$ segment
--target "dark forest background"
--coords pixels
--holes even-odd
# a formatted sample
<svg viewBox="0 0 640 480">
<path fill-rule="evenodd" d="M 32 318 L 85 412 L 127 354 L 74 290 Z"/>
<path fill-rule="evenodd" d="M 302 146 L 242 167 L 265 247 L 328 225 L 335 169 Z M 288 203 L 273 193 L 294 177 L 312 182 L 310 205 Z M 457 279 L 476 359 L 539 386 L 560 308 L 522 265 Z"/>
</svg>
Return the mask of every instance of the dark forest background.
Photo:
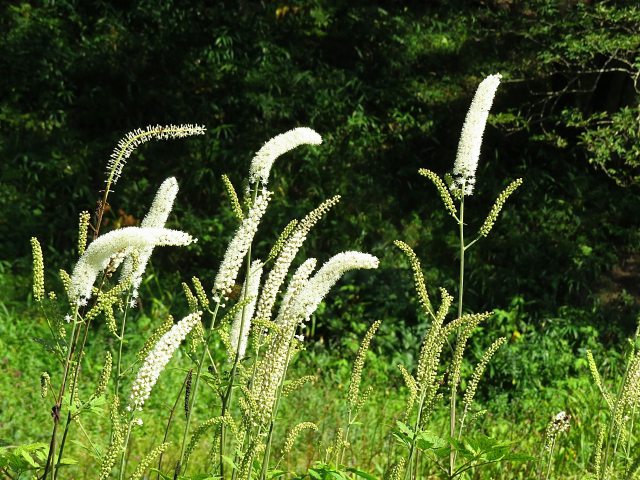
<svg viewBox="0 0 640 480">
<path fill-rule="evenodd" d="M 160 182 L 176 175 L 181 189 L 170 223 L 201 239 L 188 253 L 165 250 L 154 257 L 154 271 L 165 287 L 159 294 L 179 305 L 182 300 L 166 294 L 197 272 L 208 288 L 236 224 L 219 176 L 226 172 L 240 190 L 252 155 L 266 140 L 295 126 L 309 126 L 324 136 L 323 146 L 299 148 L 274 164 L 270 186 L 277 194 L 263 225 L 257 251 L 265 253 L 289 219 L 301 216 L 330 195 L 340 193 L 344 199 L 310 237 L 303 253 L 324 260 L 339 250 L 360 249 L 380 256 L 381 269 L 349 277 L 318 318 L 315 334 L 330 343 L 364 330 L 364 323 L 384 319 L 382 348 L 397 352 L 414 351 L 423 327 L 416 318 L 410 272 L 391 241 L 402 238 L 420 255 L 431 289 L 441 285 L 456 291 L 455 227 L 441 207 L 437 192 L 417 171 L 422 166 L 443 174 L 452 168 L 460 129 L 477 84 L 488 74 L 500 72 L 503 76 L 485 135 L 475 194 L 467 205 L 470 226 L 479 226 L 497 194 L 513 179 L 523 176 L 525 183 L 508 204 L 490 238 L 473 250 L 468 263 L 467 309 L 477 311 L 492 309 L 498 313 L 487 329 L 509 335 L 513 345 L 492 370 L 493 385 L 552 381 L 577 368 L 574 354 L 593 341 L 615 346 L 633 331 L 640 303 L 639 125 L 640 11 L 636 2 L 554 1 L 398 1 L 306 0 L 285 2 L 129 1 L 52 1 L 3 3 L 0 13 L 0 249 L 5 273 L 27 277 L 30 270 L 29 236 L 39 237 L 50 273 L 72 263 L 79 211 L 95 209 L 110 152 L 125 132 L 151 124 L 196 123 L 207 126 L 207 136 L 145 145 L 131 157 L 112 197 L 108 229 L 137 222 L 145 213 Z M 545 354 L 557 359 L 552 365 L 544 362 Z"/>
</svg>

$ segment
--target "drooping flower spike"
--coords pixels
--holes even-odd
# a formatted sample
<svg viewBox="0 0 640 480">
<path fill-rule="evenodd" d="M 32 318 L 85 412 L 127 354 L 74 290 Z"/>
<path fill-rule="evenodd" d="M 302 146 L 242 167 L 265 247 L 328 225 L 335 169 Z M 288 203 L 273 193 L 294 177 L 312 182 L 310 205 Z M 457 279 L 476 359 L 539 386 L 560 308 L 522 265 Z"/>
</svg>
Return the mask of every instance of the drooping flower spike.
<svg viewBox="0 0 640 480">
<path fill-rule="evenodd" d="M 162 125 L 148 126 L 143 129 L 139 128 L 129 132 L 120 140 L 111 155 L 107 165 L 107 190 L 113 185 L 115 185 L 120 177 L 126 161 L 138 146 L 154 139 L 159 140 L 177 139 L 195 135 L 203 135 L 206 130 L 203 126 L 188 124 L 180 125 Z"/>
<path fill-rule="evenodd" d="M 271 168 L 275 160 L 281 155 L 303 144 L 318 145 L 322 143 L 322 139 L 320 135 L 312 129 L 304 127 L 295 128 L 272 138 L 256 153 L 251 163 L 249 175 L 249 179 L 251 183 L 261 182 L 264 186 L 267 184 Z"/>
<path fill-rule="evenodd" d="M 322 300 L 328 293 L 332 286 L 348 271 L 358 269 L 375 269 L 379 266 L 379 262 L 378 258 L 370 254 L 354 251 L 347 251 L 335 255 L 324 264 L 310 280 L 294 301 L 294 305 L 293 310 L 300 319 L 304 321 L 315 311 Z"/>
<path fill-rule="evenodd" d="M 139 251 L 156 246 L 184 246 L 197 241 L 192 236 L 185 232 L 163 228 L 126 227 L 104 234 L 90 244 L 75 266 L 71 278 L 69 290 L 71 302 L 83 303 L 91 297 L 92 288 L 99 273 L 106 268 L 115 256 L 123 258 L 135 251 Z"/>
</svg>

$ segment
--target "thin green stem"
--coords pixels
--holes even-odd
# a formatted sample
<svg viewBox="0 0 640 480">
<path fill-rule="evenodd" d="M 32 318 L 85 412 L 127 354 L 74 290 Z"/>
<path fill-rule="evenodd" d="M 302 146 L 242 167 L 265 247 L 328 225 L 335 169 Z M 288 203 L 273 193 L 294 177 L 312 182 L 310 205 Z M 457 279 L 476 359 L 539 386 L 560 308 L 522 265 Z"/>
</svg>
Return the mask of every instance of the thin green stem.
<svg viewBox="0 0 640 480">
<path fill-rule="evenodd" d="M 421 420 L 426 394 L 426 389 L 423 388 L 418 409 L 415 425 L 414 424 L 413 436 L 410 447 L 409 456 L 407 462 L 407 468 L 405 472 L 405 480 L 409 478 L 417 478 L 413 474 L 413 461 L 415 450 L 415 439 L 418 433 L 420 426 Z"/>
<path fill-rule="evenodd" d="M 286 376 L 291 356 L 291 348 L 295 332 L 295 328 L 291 333 L 287 350 L 285 365 L 276 395 L 276 399 L 270 417 L 270 423 L 266 446 L 261 469 L 260 480 L 264 480 L 268 466 L 270 455 L 271 446 L 274 427 L 282 395 L 282 390 Z"/>
<path fill-rule="evenodd" d="M 121 382 L 122 372 L 121 364 L 122 362 L 122 353 L 124 340 L 125 330 L 126 323 L 130 299 L 131 299 L 131 290 L 129 290 L 126 299 L 124 312 L 120 335 L 119 340 L 119 345 L 116 364 L 117 364 L 117 368 L 115 388 L 115 396 L 119 396 L 120 380 Z"/>
<path fill-rule="evenodd" d="M 182 440 L 180 457 L 175 469 L 174 478 L 177 479 L 181 470 L 187 443 L 187 439 L 189 432 L 190 424 L 197 395 L 200 377 L 202 372 L 202 368 L 205 362 L 206 354 L 207 350 L 206 347 L 209 343 L 214 328 L 217 315 L 220 306 L 220 302 L 218 301 L 213 311 L 211 323 L 200 360 L 197 366 L 196 374 L 193 383 L 189 408 L 186 418 L 186 423 Z"/>
<path fill-rule="evenodd" d="M 79 418 L 77 418 L 76 421 L 80 429 L 89 443 L 94 452 L 94 453 L 97 457 L 100 453 L 99 449 L 97 448 L 91 439 L 86 430 L 82 424 Z"/>
<path fill-rule="evenodd" d="M 627 469 L 630 465 L 631 457 L 630 453 L 631 449 L 631 443 L 633 435 L 634 426 L 635 412 L 636 407 L 635 403 L 634 403 L 630 417 L 630 425 L 625 448 L 625 452 L 627 463 Z"/>
<path fill-rule="evenodd" d="M 458 308 L 458 318 L 462 317 L 463 307 L 464 279 L 465 257 L 464 228 L 464 192 L 465 186 L 463 182 L 460 192 L 459 237 L 459 253 L 460 257 L 459 270 Z M 450 401 L 450 435 L 452 439 L 455 438 L 456 420 L 456 401 L 457 397 L 455 385 L 453 385 Z M 450 453 L 449 472 L 451 478 L 455 471 L 456 451 L 452 448 Z"/>
<path fill-rule="evenodd" d="M 132 427 L 133 423 L 133 413 L 132 413 L 129 420 L 126 434 L 122 452 L 121 459 L 119 475 L 119 480 L 123 480 L 126 467 L 126 455 L 129 441 Z"/>
<path fill-rule="evenodd" d="M 548 480 L 550 476 L 553 460 L 553 452 L 555 445 L 556 441 L 556 437 L 554 435 L 552 442 L 552 444 L 550 448 L 548 465 L 546 475 L 544 480 Z"/>
<path fill-rule="evenodd" d="M 178 404 L 180 400 L 188 379 L 188 373 L 178 393 L 175 401 L 170 411 L 170 414 L 166 425 L 164 434 L 162 444 L 166 443 L 168 436 L 171 423 Z M 158 462 L 158 472 L 157 479 L 160 480 L 161 471 L 162 467 L 163 453 L 165 452 L 162 452 L 159 457 Z"/>
<path fill-rule="evenodd" d="M 67 356 L 65 364 L 62 383 L 59 392 L 58 397 L 51 412 L 54 424 L 50 442 L 49 451 L 42 479 L 46 479 L 48 473 L 51 468 L 53 478 L 55 467 L 53 463 L 55 448 L 57 429 L 59 424 L 62 401 L 65 392 L 71 363 L 77 341 L 76 332 L 78 324 L 79 306 L 76 305 L 73 317 L 73 324 L 69 342 L 67 346 Z"/>
</svg>

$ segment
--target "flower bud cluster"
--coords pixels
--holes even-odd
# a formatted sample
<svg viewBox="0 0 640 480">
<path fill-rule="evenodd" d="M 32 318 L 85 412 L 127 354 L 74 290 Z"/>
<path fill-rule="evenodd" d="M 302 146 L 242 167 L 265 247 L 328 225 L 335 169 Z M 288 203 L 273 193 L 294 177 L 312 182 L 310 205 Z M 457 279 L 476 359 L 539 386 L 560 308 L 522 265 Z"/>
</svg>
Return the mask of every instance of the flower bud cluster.
<svg viewBox="0 0 640 480">
<path fill-rule="evenodd" d="M 347 398 L 349 406 L 349 410 L 352 412 L 357 412 L 362 404 L 360 392 L 360 387 L 365 359 L 372 339 L 381 324 L 381 320 L 377 320 L 371 325 L 362 341 L 358 351 L 353 365 L 351 378 Z"/>
<path fill-rule="evenodd" d="M 506 201 L 509 197 L 523 182 L 523 181 L 520 177 L 509 184 L 506 189 L 502 191 L 496 200 L 479 231 L 480 235 L 487 237 L 494 225 L 496 220 Z"/>
<path fill-rule="evenodd" d="M 154 347 L 146 357 L 132 385 L 129 405 L 126 410 L 142 410 L 142 406 L 149 397 L 152 389 L 158 379 L 160 374 L 163 370 L 183 340 L 200 319 L 202 312 L 191 313 L 176 324 L 166 333 L 162 336 Z"/>
<path fill-rule="evenodd" d="M 196 294 L 197 298 L 204 309 L 209 309 L 209 300 L 206 293 L 204 288 L 199 278 L 193 275 L 192 281 Z"/>
<path fill-rule="evenodd" d="M 426 316 L 433 314 L 433 308 L 430 301 L 420 262 L 417 256 L 410 246 L 404 242 L 399 240 L 395 240 L 394 243 L 407 257 L 411 266 L 414 278 L 414 282 L 419 301 Z"/>
<path fill-rule="evenodd" d="M 33 295 L 35 300 L 39 302 L 43 300 L 45 296 L 44 277 L 44 267 L 42 251 L 39 241 L 33 236 L 30 241 L 31 243 L 33 259 Z"/>
<path fill-rule="evenodd" d="M 489 362 L 495 353 L 506 341 L 506 337 L 501 337 L 494 341 L 491 345 L 484 353 L 480 361 L 474 370 L 471 379 L 468 384 L 463 399 L 463 403 L 466 411 L 470 408 L 474 398 L 480 380 Z"/>
<path fill-rule="evenodd" d="M 201 126 L 189 124 L 182 124 L 184 125 L 148 126 L 143 129 L 139 128 L 127 133 L 124 138 L 120 139 L 116 147 L 111 155 L 107 165 L 107 184 L 115 184 L 119 179 L 126 161 L 137 147 L 151 140 L 162 140 L 182 138 L 195 135 L 203 135 L 206 129 Z"/>
<path fill-rule="evenodd" d="M 78 247 L 78 254 L 81 255 L 83 254 L 86 248 L 90 215 L 88 211 L 82 211 L 79 216 L 79 224 Z"/>
<path fill-rule="evenodd" d="M 307 375 L 299 378 L 290 382 L 284 384 L 282 391 L 282 395 L 286 397 L 290 395 L 308 383 L 314 383 L 317 381 L 318 377 L 314 375 Z"/>
<path fill-rule="evenodd" d="M 168 449 L 171 444 L 170 442 L 166 442 L 156 447 L 142 459 L 129 479 L 132 480 L 137 480 L 142 479 L 146 471 L 150 466 L 152 462 Z"/>
<path fill-rule="evenodd" d="M 231 181 L 227 175 L 222 175 L 222 180 L 226 191 L 230 201 L 233 212 L 237 219 L 241 221 L 244 219 L 244 214 L 242 210 L 238 196 L 234 187 Z"/>
<path fill-rule="evenodd" d="M 303 422 L 294 426 L 288 433 L 285 440 L 283 448 L 283 453 L 285 454 L 290 453 L 293 448 L 296 438 L 305 430 L 310 430 L 317 431 L 318 427 L 314 423 L 308 422 Z"/>
<path fill-rule="evenodd" d="M 450 193 L 445 184 L 439 176 L 434 172 L 424 168 L 419 169 L 419 174 L 431 180 L 434 185 L 438 191 L 446 209 L 453 218 L 457 220 L 457 210 Z"/>
<path fill-rule="evenodd" d="M 46 398 L 46 397 L 48 393 L 48 388 L 50 384 L 50 375 L 46 372 L 42 372 L 41 375 L 40 380 L 41 394 L 41 398 Z"/>
<path fill-rule="evenodd" d="M 94 396 L 97 397 L 101 396 L 106 391 L 109 379 L 110 379 L 112 368 L 112 357 L 111 352 L 107 351 L 104 365 L 99 378 L 98 384 L 94 393 Z"/>
<path fill-rule="evenodd" d="M 214 282 L 214 292 L 218 292 L 226 297 L 235 283 L 238 274 L 244 259 L 252 242 L 259 225 L 260 221 L 266 210 L 272 193 L 268 191 L 263 191 L 257 198 L 235 235 L 229 244 L 220 266 Z"/>
</svg>

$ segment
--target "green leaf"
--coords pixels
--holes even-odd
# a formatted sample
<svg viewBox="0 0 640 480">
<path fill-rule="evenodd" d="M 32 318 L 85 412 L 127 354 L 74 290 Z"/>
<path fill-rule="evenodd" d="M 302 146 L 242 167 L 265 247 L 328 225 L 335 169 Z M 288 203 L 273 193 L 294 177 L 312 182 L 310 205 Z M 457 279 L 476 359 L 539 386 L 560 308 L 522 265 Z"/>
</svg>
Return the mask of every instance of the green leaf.
<svg viewBox="0 0 640 480">
<path fill-rule="evenodd" d="M 362 478 L 364 478 L 368 480 L 378 480 L 377 477 L 376 477 L 369 473 L 352 467 L 347 469 L 350 472 Z"/>
</svg>

